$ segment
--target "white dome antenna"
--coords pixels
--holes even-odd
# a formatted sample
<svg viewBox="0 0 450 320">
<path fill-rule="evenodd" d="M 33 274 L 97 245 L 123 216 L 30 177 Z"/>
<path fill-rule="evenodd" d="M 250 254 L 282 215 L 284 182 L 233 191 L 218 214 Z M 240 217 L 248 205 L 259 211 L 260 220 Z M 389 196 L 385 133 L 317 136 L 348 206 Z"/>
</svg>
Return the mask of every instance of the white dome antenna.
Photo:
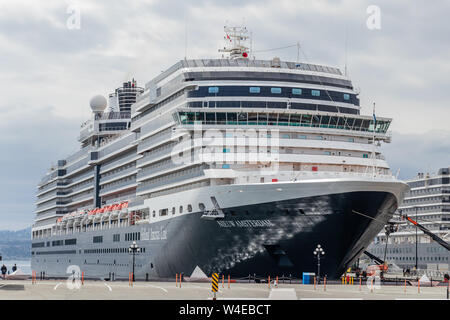
<svg viewBox="0 0 450 320">
<path fill-rule="evenodd" d="M 101 95 L 97 95 L 93 97 L 92 97 L 90 101 L 90 105 L 92 112 L 97 113 L 101 113 L 106 109 L 107 105 L 107 101 L 105 97 Z"/>
</svg>

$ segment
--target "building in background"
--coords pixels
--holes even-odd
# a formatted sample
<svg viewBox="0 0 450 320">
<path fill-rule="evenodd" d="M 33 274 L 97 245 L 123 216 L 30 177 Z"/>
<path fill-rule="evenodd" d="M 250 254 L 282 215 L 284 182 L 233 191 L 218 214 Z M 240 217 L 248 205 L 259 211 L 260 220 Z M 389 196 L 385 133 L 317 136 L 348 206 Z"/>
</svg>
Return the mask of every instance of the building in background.
<svg viewBox="0 0 450 320">
<path fill-rule="evenodd" d="M 397 215 L 391 220 L 398 223 L 399 228 L 397 232 L 391 233 L 387 238 L 384 229 L 377 236 L 368 251 L 383 259 L 386 249 L 386 258 L 390 263 L 394 263 L 400 267 L 412 269 L 416 267 L 416 257 L 418 269 L 426 269 L 432 271 L 449 271 L 450 252 L 426 235 L 412 224 L 401 219 L 400 215 Z M 411 188 L 406 195 L 403 203 L 399 208 L 398 213 L 406 214 L 445 241 L 450 242 L 450 168 L 440 168 L 436 174 L 420 173 L 414 178 L 406 182 Z M 386 247 L 386 238 L 389 239 Z M 417 243 L 417 257 L 416 254 L 416 241 Z"/>
</svg>

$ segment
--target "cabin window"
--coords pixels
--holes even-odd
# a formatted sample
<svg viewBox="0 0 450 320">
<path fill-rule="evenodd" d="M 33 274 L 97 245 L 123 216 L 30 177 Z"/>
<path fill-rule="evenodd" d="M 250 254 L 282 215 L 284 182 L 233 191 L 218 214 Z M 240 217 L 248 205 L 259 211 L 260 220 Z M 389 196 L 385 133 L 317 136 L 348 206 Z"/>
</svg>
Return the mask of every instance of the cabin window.
<svg viewBox="0 0 450 320">
<path fill-rule="evenodd" d="M 345 100 L 349 100 L 350 99 L 350 95 L 345 93 L 346 94 L 343 94 L 344 101 Z"/>
<path fill-rule="evenodd" d="M 271 93 L 274 94 L 281 94 L 282 91 L 281 88 L 271 88 Z"/>
<path fill-rule="evenodd" d="M 298 88 L 292 88 L 292 94 L 295 95 L 301 95 L 302 93 L 302 89 Z"/>
<path fill-rule="evenodd" d="M 260 87 L 250 87 L 249 90 L 250 93 L 260 93 Z"/>
<path fill-rule="evenodd" d="M 192 212 L 192 205 L 189 204 L 187 208 L 188 212 Z"/>
<path fill-rule="evenodd" d="M 311 95 L 314 96 L 320 96 L 320 90 L 311 90 Z"/>
<path fill-rule="evenodd" d="M 208 93 L 217 93 L 219 92 L 219 88 L 217 87 L 209 87 L 208 89 Z"/>
</svg>

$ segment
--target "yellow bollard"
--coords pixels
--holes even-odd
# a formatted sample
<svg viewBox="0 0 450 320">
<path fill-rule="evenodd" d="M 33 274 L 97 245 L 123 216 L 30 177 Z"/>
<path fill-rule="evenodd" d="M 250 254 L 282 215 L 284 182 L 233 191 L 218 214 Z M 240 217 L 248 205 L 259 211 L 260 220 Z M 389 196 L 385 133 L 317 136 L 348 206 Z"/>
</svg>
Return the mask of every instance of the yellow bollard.
<svg viewBox="0 0 450 320">
<path fill-rule="evenodd" d="M 327 279 L 325 275 L 324 280 L 324 291 L 326 291 L 326 279 Z"/>
<path fill-rule="evenodd" d="M 270 274 L 268 277 L 268 287 L 270 290 Z"/>
<path fill-rule="evenodd" d="M 316 290 L 316 278 L 314 275 L 314 290 Z"/>
<path fill-rule="evenodd" d="M 224 275 L 222 275 L 222 288 L 224 288 Z"/>
<path fill-rule="evenodd" d="M 373 283 L 373 277 L 371 280 L 371 292 L 375 291 L 374 290 Z"/>
<path fill-rule="evenodd" d="M 420 295 L 420 278 L 418 281 L 418 292 Z"/>
<path fill-rule="evenodd" d="M 228 289 L 230 289 L 230 275 L 228 275 Z"/>
<path fill-rule="evenodd" d="M 178 274 L 176 274 L 176 287 L 178 287 Z"/>
</svg>

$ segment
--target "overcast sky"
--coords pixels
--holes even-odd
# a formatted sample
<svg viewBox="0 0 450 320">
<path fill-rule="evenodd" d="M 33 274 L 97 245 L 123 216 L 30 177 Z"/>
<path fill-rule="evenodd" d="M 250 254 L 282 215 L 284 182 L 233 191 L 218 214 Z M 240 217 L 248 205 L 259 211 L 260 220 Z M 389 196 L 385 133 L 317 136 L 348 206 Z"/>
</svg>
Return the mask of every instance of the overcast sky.
<svg viewBox="0 0 450 320">
<path fill-rule="evenodd" d="M 123 82 L 133 77 L 142 85 L 179 60 L 187 53 L 187 58 L 219 58 L 217 49 L 223 46 L 223 25 L 245 25 L 252 31 L 254 51 L 287 46 L 300 42 L 303 52 L 300 56 L 301 61 L 337 66 L 343 69 L 346 61 L 349 76 L 360 91 L 362 113 L 371 114 L 374 101 L 377 115 L 392 117 L 393 142 L 383 148 L 394 173 L 400 168 L 400 178 L 410 178 L 419 171 L 434 172 L 438 167 L 450 166 L 450 141 L 448 92 L 450 87 L 449 1 L 391 1 L 329 1 L 311 0 L 199 1 L 151 0 L 122 1 L 0 0 L 0 138 L 1 157 L 0 161 L 0 229 L 17 229 L 32 225 L 36 185 L 51 163 L 78 149 L 76 140 L 81 122 L 90 116 L 89 99 L 96 94 L 107 95 Z M 276 55 L 285 60 L 296 61 L 297 48 L 255 54 L 257 59 L 269 59 Z M 380 8 L 380 29 L 368 29 L 367 22 L 373 12 L 366 13 L 371 4 Z M 80 28 L 73 28 L 74 14 L 73 7 L 80 10 Z"/>
</svg>

